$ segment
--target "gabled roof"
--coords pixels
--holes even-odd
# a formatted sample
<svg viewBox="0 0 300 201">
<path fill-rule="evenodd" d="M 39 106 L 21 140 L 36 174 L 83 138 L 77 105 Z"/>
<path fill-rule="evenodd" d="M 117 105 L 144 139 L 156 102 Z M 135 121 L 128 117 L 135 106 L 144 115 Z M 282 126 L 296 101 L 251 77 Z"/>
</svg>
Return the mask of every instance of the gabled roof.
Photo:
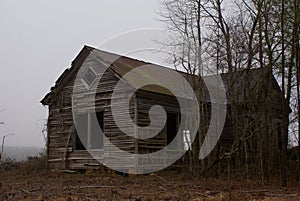
<svg viewBox="0 0 300 201">
<path fill-rule="evenodd" d="M 166 75 L 158 72 L 154 69 L 163 68 L 166 70 L 175 71 L 169 68 L 155 64 L 150 63 L 112 53 L 101 50 L 88 46 L 84 46 L 78 55 L 72 62 L 71 67 L 65 70 L 61 76 L 59 77 L 55 83 L 55 86 L 51 87 L 51 91 L 40 101 L 44 105 L 49 105 L 53 96 L 58 93 L 73 76 L 78 70 L 81 66 L 86 58 L 91 54 L 104 63 L 109 67 L 109 69 L 113 71 L 117 76 L 122 77 L 127 73 L 138 67 L 142 66 L 149 65 L 153 68 L 152 74 L 157 74 L 151 78 L 145 74 L 139 73 L 135 78 L 140 80 L 147 79 L 151 79 L 160 78 L 156 80 L 154 80 L 156 84 L 160 82 L 158 80 L 162 79 L 166 80 L 171 79 Z M 157 85 L 150 85 L 143 87 L 143 90 L 169 95 L 172 95 L 172 93 L 164 88 Z M 183 72 L 178 71 L 178 72 L 187 76 L 187 74 Z M 178 85 L 181 83 L 176 82 L 173 84 Z"/>
<path fill-rule="evenodd" d="M 129 72 L 134 73 L 130 78 L 130 82 L 142 82 L 143 80 L 147 80 L 154 83 L 160 83 L 160 80 L 171 80 L 170 74 L 161 73 L 160 69 L 164 69 L 164 71 L 174 71 L 174 70 L 166 67 L 151 63 L 142 61 L 124 56 L 122 56 L 96 49 L 94 49 L 93 53 L 96 57 L 101 59 L 114 73 L 120 77 L 124 78 L 124 76 Z M 148 85 L 144 87 L 143 86 L 143 90 L 149 91 L 162 94 L 169 95 L 174 95 L 170 91 L 158 85 Z M 142 66 L 147 66 L 151 67 L 142 71 L 131 71 Z M 181 83 L 176 82 L 172 82 L 174 88 L 179 88 Z M 149 76 L 150 73 L 153 76 Z"/>
<path fill-rule="evenodd" d="M 160 83 L 157 81 L 163 79 L 168 80 L 169 78 L 164 74 L 156 71 L 155 69 L 162 68 L 167 70 L 174 71 L 175 70 L 158 65 L 146 62 L 112 53 L 96 49 L 85 45 L 78 55 L 72 62 L 71 67 L 65 70 L 55 83 L 55 86 L 51 87 L 51 91 L 40 101 L 44 105 L 50 105 L 52 97 L 59 92 L 78 70 L 81 66 L 87 57 L 91 54 L 105 64 L 119 77 L 123 77 L 127 73 L 140 66 L 149 65 L 153 68 L 153 72 L 151 69 L 151 73 L 156 75 L 150 78 L 146 74 L 140 73 L 136 75 L 134 79 L 156 79 L 157 77 L 156 83 Z M 261 83 L 262 77 L 262 69 L 253 69 L 249 70 L 243 70 L 234 72 L 233 76 L 231 76 L 234 82 L 234 86 L 231 86 L 238 96 L 238 101 L 243 101 L 243 97 L 248 94 L 247 89 L 245 84 L 247 79 L 249 84 L 250 82 L 249 88 L 252 89 L 256 87 L 262 87 Z M 170 91 L 156 85 L 148 85 L 142 89 L 148 91 L 162 94 L 171 95 Z M 180 71 L 176 71 L 187 79 L 188 75 L 190 80 L 196 81 L 196 84 L 199 85 L 199 80 L 197 76 L 192 76 Z M 221 74 L 221 76 L 225 85 L 226 91 L 228 91 L 229 85 L 229 74 L 225 73 L 226 74 Z M 272 76 L 273 83 L 276 91 L 280 92 L 280 89 L 274 77 Z M 205 99 L 203 96 L 203 100 L 208 101 L 210 100 L 209 94 L 207 90 L 205 90 Z M 210 79 L 212 76 L 206 76 L 205 79 Z M 182 83 L 174 83 L 176 89 L 176 84 L 179 85 Z"/>
</svg>

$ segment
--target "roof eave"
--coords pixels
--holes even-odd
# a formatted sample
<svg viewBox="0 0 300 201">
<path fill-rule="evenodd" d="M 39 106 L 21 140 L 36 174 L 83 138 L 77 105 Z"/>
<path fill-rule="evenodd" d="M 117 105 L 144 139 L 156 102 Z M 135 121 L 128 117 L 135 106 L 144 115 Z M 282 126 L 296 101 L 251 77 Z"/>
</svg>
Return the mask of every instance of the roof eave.
<svg viewBox="0 0 300 201">
<path fill-rule="evenodd" d="M 65 70 L 61 76 L 56 80 L 55 85 L 56 86 L 51 87 L 50 92 L 46 94 L 44 98 L 40 101 L 41 104 L 46 105 L 50 105 L 54 90 L 56 92 L 58 92 L 64 85 L 64 83 L 67 83 L 70 78 L 76 70 L 75 67 L 80 66 L 85 59 L 90 53 L 90 52 L 94 50 L 95 48 L 88 46 L 85 45 L 81 50 L 79 53 L 71 63 L 71 67 Z"/>
</svg>

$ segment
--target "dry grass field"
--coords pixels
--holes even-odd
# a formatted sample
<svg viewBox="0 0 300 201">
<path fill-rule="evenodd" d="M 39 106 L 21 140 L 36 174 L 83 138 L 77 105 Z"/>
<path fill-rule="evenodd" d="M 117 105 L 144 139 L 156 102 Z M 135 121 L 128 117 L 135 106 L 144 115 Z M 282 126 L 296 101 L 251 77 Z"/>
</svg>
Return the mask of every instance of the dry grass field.
<svg viewBox="0 0 300 201">
<path fill-rule="evenodd" d="M 53 200 L 64 201 L 86 200 L 87 201 L 100 200 L 113 201 L 117 200 L 136 201 L 154 201 L 158 200 L 177 201 L 232 200 L 240 201 L 257 200 L 271 201 L 288 200 L 300 200 L 300 185 L 292 184 L 284 188 L 280 187 L 280 182 L 273 181 L 271 185 L 262 185 L 255 181 L 242 181 L 235 179 L 231 179 L 231 189 L 227 179 L 203 178 L 198 178 L 192 177 L 186 174 L 166 170 L 147 175 L 130 175 L 125 177 L 114 172 L 102 170 L 90 170 L 83 172 L 46 171 L 39 162 L 33 160 L 31 162 L 17 165 L 10 170 L 2 168 L 0 172 L 0 200 L 3 201 L 9 200 L 14 201 L 18 200 L 39 201 L 49 201 Z"/>
</svg>

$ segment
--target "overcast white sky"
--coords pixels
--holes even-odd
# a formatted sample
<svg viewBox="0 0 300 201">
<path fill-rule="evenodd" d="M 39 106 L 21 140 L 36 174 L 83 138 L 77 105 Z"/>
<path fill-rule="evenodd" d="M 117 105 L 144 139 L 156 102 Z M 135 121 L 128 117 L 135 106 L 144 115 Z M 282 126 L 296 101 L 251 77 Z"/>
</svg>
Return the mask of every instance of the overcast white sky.
<svg viewBox="0 0 300 201">
<path fill-rule="evenodd" d="M 135 38 L 143 35 L 142 39 L 151 39 L 157 31 L 132 31 L 137 29 L 154 28 L 160 28 L 164 26 L 157 20 L 156 10 L 160 9 L 159 0 L 130 0 L 126 1 L 118 0 L 46 0 L 0 0 L 0 25 L 1 29 L 0 36 L 0 66 L 1 70 L 0 77 L 0 112 L 0 121 L 4 121 L 6 125 L 0 125 L 0 137 L 10 133 L 16 134 L 6 138 L 5 144 L 14 146 L 36 146 L 40 147 L 44 145 L 43 138 L 41 134 L 42 125 L 47 116 L 47 109 L 39 103 L 45 94 L 49 92 L 50 88 L 63 71 L 67 68 L 78 53 L 85 44 L 121 53 L 140 47 L 141 42 Z M 99 45 L 109 39 L 114 41 L 115 36 L 129 31 L 129 35 L 119 37 L 119 41 L 123 41 L 119 50 L 107 44 Z M 151 56 L 144 55 L 146 61 L 151 61 Z"/>
</svg>

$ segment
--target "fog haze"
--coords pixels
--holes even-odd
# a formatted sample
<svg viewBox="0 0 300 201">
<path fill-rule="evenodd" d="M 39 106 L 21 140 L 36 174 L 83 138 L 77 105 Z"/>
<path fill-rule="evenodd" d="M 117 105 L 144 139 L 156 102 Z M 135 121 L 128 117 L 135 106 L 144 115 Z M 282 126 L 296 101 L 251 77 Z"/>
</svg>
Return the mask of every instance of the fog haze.
<svg viewBox="0 0 300 201">
<path fill-rule="evenodd" d="M 24 1 L 8 0 L 2 0 L 0 3 L 0 42 L 1 46 L 0 53 L 0 89 L 1 93 L 0 106 L 0 121 L 4 121 L 6 125 L 0 125 L 0 138 L 10 133 L 15 133 L 5 138 L 5 144 L 11 146 L 30 146 L 43 147 L 45 142 L 41 133 L 42 128 L 47 116 L 47 108 L 42 106 L 39 102 L 54 84 L 56 80 L 65 69 L 70 66 L 71 62 L 79 52 L 84 45 L 88 45 L 96 47 L 104 41 L 118 34 L 136 29 L 153 28 L 162 28 L 161 22 L 157 21 L 157 16 L 156 12 L 160 6 L 158 0 L 132 0 L 128 1 L 114 0 L 76 1 L 66 0 L 62 1 L 54 0 L 48 1 L 28 0 Z M 127 41 L 127 44 L 135 43 L 134 37 L 131 41 Z"/>
</svg>

